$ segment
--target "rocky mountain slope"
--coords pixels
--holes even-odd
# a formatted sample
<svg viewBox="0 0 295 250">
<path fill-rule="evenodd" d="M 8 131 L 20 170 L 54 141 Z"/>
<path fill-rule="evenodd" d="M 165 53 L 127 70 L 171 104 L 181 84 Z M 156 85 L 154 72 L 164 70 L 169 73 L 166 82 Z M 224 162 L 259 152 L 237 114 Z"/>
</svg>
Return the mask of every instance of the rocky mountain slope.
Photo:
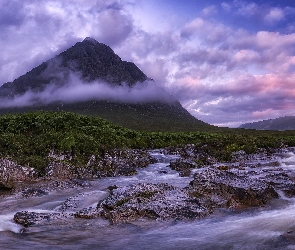
<svg viewBox="0 0 295 250">
<path fill-rule="evenodd" d="M 79 72 L 83 80 L 90 82 L 99 79 L 108 83 L 117 84 L 126 83 L 130 86 L 134 85 L 137 82 L 142 82 L 148 79 L 148 78 L 134 63 L 122 61 L 120 57 L 114 53 L 114 52 L 110 47 L 91 38 L 87 38 L 80 42 L 76 43 L 75 45 L 53 58 L 36 67 L 24 75 L 16 79 L 12 82 L 5 83 L 0 89 L 0 97 L 10 97 L 23 94 L 29 90 L 36 92 L 44 90 L 47 85 L 52 82 L 62 85 L 67 83 L 70 72 Z"/>
<path fill-rule="evenodd" d="M 266 120 L 250 123 L 242 124 L 239 128 L 251 129 L 262 130 L 295 130 L 295 116 L 284 116 L 286 117 L 281 117 L 279 118 Z"/>
<path fill-rule="evenodd" d="M 214 129 L 214 127 L 199 120 L 189 114 L 176 99 L 159 87 L 157 87 L 155 82 L 144 74 L 134 63 L 123 61 L 110 47 L 91 38 L 86 38 L 60 54 L 36 67 L 24 75 L 11 82 L 7 82 L 0 87 L 0 99 L 5 105 L 0 106 L 0 114 L 11 113 L 19 113 L 38 110 L 50 110 L 57 111 L 62 110 L 91 115 L 98 115 L 115 123 L 133 129 L 155 131 L 189 131 Z M 84 86 L 88 88 L 93 87 L 95 91 L 87 97 L 84 91 Z M 113 92 L 104 97 L 104 91 Z M 138 92 L 139 97 L 134 101 L 134 96 Z M 128 96 L 135 88 L 135 94 Z M 117 100 L 117 94 L 122 96 Z M 146 88 L 151 86 L 152 90 Z"/>
</svg>

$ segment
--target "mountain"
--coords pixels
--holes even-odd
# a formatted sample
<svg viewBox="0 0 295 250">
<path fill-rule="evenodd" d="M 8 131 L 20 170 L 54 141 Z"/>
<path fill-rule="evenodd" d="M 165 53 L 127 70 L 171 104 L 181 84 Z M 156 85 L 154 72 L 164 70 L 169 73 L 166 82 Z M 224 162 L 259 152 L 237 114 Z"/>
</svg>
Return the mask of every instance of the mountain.
<svg viewBox="0 0 295 250">
<path fill-rule="evenodd" d="M 280 117 L 280 118 L 264 120 L 256 122 L 242 124 L 239 128 L 251 129 L 262 130 L 295 130 L 295 116 L 286 116 L 284 117 Z"/>
<path fill-rule="evenodd" d="M 138 130 L 159 131 L 183 131 L 210 130 L 215 128 L 195 118 L 173 97 L 156 85 L 154 81 L 146 76 L 134 63 L 123 61 L 110 47 L 91 38 L 86 38 L 81 42 L 75 43 L 75 45 L 49 60 L 34 68 L 30 71 L 11 82 L 4 83 L 0 88 L 0 114 L 11 113 L 19 113 L 38 110 L 50 110 L 57 111 L 61 110 L 90 115 L 98 115 L 119 125 Z"/>
<path fill-rule="evenodd" d="M 128 86 L 132 86 L 137 82 L 142 82 L 149 79 L 134 63 L 124 61 L 117 55 L 114 52 L 110 47 L 91 38 L 85 38 L 82 42 L 78 42 L 73 46 L 60 54 L 36 67 L 24 75 L 16 79 L 12 82 L 8 82 L 2 85 L 0 89 L 0 97 L 11 97 L 23 94 L 27 91 L 39 92 L 44 90 L 48 84 L 53 82 L 57 84 L 63 85 L 68 79 L 70 72 L 79 72 L 83 80 L 90 82 L 99 79 L 109 83 L 116 84 L 127 83 Z"/>
</svg>

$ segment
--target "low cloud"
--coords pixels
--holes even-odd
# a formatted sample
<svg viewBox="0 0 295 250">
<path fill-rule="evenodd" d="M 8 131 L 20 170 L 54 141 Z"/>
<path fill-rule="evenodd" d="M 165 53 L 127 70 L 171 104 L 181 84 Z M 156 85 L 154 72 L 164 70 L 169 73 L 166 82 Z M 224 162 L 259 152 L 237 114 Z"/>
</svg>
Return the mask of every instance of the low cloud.
<svg viewBox="0 0 295 250">
<path fill-rule="evenodd" d="M 62 85 L 58 82 L 50 82 L 42 92 L 35 92 L 31 90 L 28 91 L 22 95 L 18 95 L 11 98 L 6 98 L 0 99 L 0 107 L 4 108 L 13 107 L 23 107 L 35 105 L 46 104 L 57 102 L 72 103 L 86 101 L 103 100 L 115 102 L 132 103 L 142 103 L 159 101 L 164 102 L 172 102 L 176 100 L 161 88 L 153 81 L 147 81 L 138 83 L 131 87 L 127 86 L 126 84 L 118 85 L 106 83 L 101 81 L 87 82 L 83 81 L 77 74 L 71 73 L 66 84 Z"/>
</svg>

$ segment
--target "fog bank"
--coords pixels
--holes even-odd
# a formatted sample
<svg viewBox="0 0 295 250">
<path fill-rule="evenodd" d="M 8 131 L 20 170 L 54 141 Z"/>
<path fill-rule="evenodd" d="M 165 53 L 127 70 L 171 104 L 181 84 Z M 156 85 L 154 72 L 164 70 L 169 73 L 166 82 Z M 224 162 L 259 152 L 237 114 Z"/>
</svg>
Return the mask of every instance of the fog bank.
<svg viewBox="0 0 295 250">
<path fill-rule="evenodd" d="M 31 89 L 22 95 L 17 95 L 12 98 L 4 98 L 0 99 L 0 108 L 18 107 L 22 107 L 59 102 L 72 103 L 93 100 L 105 100 L 114 102 L 131 103 L 142 103 L 159 101 L 164 102 L 172 102 L 176 100 L 163 89 L 157 86 L 157 84 L 153 81 L 148 81 L 137 83 L 134 86 L 130 87 L 125 84 L 119 85 L 111 84 L 100 81 L 88 82 L 83 81 L 78 75 L 71 72 L 65 84 L 61 85 L 60 82 L 51 82 L 45 87 L 43 91 L 35 92 Z"/>
</svg>

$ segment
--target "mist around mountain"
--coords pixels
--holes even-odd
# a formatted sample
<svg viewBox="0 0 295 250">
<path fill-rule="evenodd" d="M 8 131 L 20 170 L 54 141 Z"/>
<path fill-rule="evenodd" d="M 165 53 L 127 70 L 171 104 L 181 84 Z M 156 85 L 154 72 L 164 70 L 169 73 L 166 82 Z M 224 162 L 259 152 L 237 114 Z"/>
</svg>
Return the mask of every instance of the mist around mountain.
<svg viewBox="0 0 295 250">
<path fill-rule="evenodd" d="M 259 121 L 258 122 L 248 123 L 242 124 L 239 128 L 251 129 L 262 130 L 278 130 L 282 131 L 287 130 L 295 130 L 295 116 L 287 116 L 283 117 L 280 117 L 275 119 L 271 119 Z"/>
<path fill-rule="evenodd" d="M 19 107 L 46 104 L 59 101 L 69 103 L 90 100 L 104 100 L 128 103 L 148 102 L 160 100 L 164 102 L 175 101 L 171 96 L 158 86 L 150 79 L 133 63 L 122 61 L 120 57 L 116 55 L 112 49 L 106 45 L 99 43 L 91 38 L 87 38 L 53 58 L 33 69 L 24 75 L 11 82 L 3 84 L 0 89 L 0 96 L 2 100 L 0 107 Z"/>
<path fill-rule="evenodd" d="M 123 61 L 110 47 L 91 38 L 86 38 L 60 54 L 36 67 L 24 75 L 11 82 L 7 82 L 0 87 L 0 114 L 11 113 L 21 113 L 29 111 L 42 110 L 59 111 L 63 110 L 82 114 L 97 115 L 123 126 L 134 129 L 157 131 L 187 131 L 196 130 L 207 126 L 212 127 L 189 114 L 174 97 L 161 88 L 151 79 L 146 76 L 134 63 Z"/>
</svg>

